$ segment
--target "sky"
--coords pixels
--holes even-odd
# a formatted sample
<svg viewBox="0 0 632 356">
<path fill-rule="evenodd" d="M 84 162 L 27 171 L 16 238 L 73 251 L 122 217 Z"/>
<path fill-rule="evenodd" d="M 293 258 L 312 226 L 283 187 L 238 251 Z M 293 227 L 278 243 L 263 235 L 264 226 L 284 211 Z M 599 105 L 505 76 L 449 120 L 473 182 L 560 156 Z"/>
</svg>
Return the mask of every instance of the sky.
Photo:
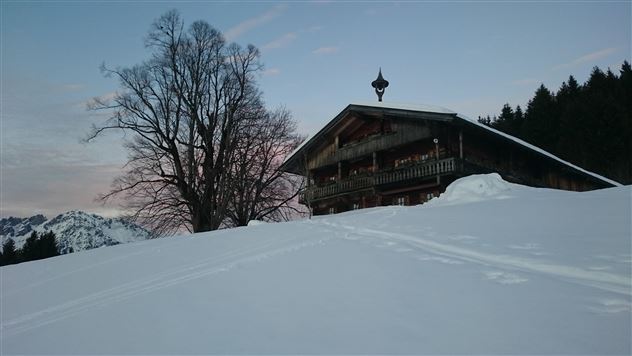
<svg viewBox="0 0 632 356">
<path fill-rule="evenodd" d="M 152 22 L 170 9 L 178 9 L 186 24 L 202 19 L 224 33 L 228 40 L 243 45 L 252 44 L 260 48 L 265 67 L 258 79 L 268 107 L 284 106 L 292 112 L 302 134 L 314 133 L 352 102 L 378 100 L 370 84 L 377 76 L 379 67 L 390 84 L 384 95 L 385 102 L 439 105 L 473 118 L 497 114 L 505 103 L 524 107 L 540 83 L 555 91 L 571 74 L 584 83 L 594 65 L 617 73 L 623 61 L 631 59 L 631 1 L 408 1 L 396 2 L 374 1 L 343 2 L 327 1 L 282 2 L 268 1 L 232 2 L 194 1 L 5 1 L 0 2 L 0 80 L 0 216 L 30 216 L 38 212 L 51 217 L 69 210 L 82 210 L 113 217 L 119 213 L 115 202 L 105 206 L 94 199 L 108 190 L 112 179 L 121 173 L 126 160 L 123 133 L 110 133 L 86 144 L 91 125 L 106 121 L 108 113 L 88 111 L 86 105 L 92 98 L 112 95 L 119 88 L 115 79 L 104 77 L 99 69 L 102 63 L 112 67 L 129 67 L 150 57 L 143 41 Z"/>
</svg>

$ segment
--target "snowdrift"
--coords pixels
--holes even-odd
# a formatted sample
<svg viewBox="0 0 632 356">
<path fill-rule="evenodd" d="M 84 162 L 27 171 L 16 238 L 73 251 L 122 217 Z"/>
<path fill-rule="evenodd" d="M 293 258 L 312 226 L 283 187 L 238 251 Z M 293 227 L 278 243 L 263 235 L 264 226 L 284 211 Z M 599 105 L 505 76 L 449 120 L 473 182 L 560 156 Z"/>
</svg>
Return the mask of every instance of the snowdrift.
<svg viewBox="0 0 632 356">
<path fill-rule="evenodd" d="M 448 186 L 445 192 L 438 197 L 430 201 L 430 206 L 461 204 L 496 199 L 504 199 L 516 196 L 516 193 L 521 193 L 533 188 L 507 182 L 502 179 L 500 175 L 496 173 L 486 174 L 474 175 L 458 179 Z"/>
<path fill-rule="evenodd" d="M 1 268 L 2 282 L 1 352 L 5 353 L 88 354 L 214 354 L 305 354 L 405 354 L 630 354 L 632 306 L 630 220 L 631 187 L 619 187 L 584 193 L 528 188 L 506 183 L 495 175 L 469 177 L 455 182 L 444 195 L 423 206 L 374 208 L 280 224 L 256 224 L 242 228 L 119 245 Z"/>
</svg>

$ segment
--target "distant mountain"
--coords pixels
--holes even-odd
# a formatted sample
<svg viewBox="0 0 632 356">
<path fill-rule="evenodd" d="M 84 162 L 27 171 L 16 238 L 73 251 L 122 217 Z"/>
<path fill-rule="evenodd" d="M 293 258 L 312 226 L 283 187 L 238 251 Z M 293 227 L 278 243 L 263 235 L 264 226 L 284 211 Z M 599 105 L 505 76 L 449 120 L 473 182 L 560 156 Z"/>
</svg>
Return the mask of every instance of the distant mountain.
<svg viewBox="0 0 632 356">
<path fill-rule="evenodd" d="M 8 217 L 0 220 L 0 234 L 3 243 L 8 238 L 15 240 L 16 248 L 21 248 L 25 241 L 33 231 L 41 232 L 48 231 L 54 232 L 57 238 L 58 245 L 62 254 L 81 251 L 99 247 L 143 240 L 150 238 L 150 233 L 141 227 L 122 218 L 105 218 L 94 214 L 90 214 L 80 211 L 71 211 L 59 215 L 49 221 L 44 215 L 37 215 L 27 218 Z"/>
</svg>

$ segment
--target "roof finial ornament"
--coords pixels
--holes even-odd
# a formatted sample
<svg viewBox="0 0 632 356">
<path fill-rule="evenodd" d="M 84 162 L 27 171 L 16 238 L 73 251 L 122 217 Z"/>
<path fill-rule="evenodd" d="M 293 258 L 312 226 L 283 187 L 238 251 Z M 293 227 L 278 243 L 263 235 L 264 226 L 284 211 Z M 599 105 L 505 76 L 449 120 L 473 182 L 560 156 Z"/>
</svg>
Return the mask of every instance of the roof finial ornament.
<svg viewBox="0 0 632 356">
<path fill-rule="evenodd" d="M 375 87 L 375 91 L 378 97 L 378 101 L 382 103 L 382 97 L 384 93 L 386 87 L 388 87 L 389 83 L 388 81 L 383 78 L 381 71 L 381 67 L 380 66 L 379 73 L 377 79 L 372 82 L 371 84 L 374 89 Z"/>
</svg>

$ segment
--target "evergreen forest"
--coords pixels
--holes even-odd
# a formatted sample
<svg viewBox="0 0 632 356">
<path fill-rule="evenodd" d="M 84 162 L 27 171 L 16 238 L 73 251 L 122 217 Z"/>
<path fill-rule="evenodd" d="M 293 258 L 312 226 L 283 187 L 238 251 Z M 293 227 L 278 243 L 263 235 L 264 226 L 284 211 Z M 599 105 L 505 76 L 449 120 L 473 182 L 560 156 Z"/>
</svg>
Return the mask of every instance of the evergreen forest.
<svg viewBox="0 0 632 356">
<path fill-rule="evenodd" d="M 9 238 L 4 242 L 2 252 L 0 252 L 0 266 L 13 264 L 52 257 L 60 255 L 58 246 L 56 241 L 56 237 L 54 233 L 49 231 L 39 235 L 35 230 L 27 239 L 21 249 L 16 249 L 15 243 L 13 239 Z"/>
<path fill-rule="evenodd" d="M 599 67 L 594 67 L 587 81 L 580 85 L 572 75 L 561 86 L 557 92 L 551 91 L 542 84 L 529 101 L 525 110 L 518 106 L 514 109 L 508 103 L 504 105 L 499 116 L 489 117 L 479 117 L 479 122 L 538 146 L 574 164 L 624 184 L 632 184 L 632 69 L 629 62 L 625 61 L 617 74 L 608 69 L 605 73 Z"/>
</svg>

